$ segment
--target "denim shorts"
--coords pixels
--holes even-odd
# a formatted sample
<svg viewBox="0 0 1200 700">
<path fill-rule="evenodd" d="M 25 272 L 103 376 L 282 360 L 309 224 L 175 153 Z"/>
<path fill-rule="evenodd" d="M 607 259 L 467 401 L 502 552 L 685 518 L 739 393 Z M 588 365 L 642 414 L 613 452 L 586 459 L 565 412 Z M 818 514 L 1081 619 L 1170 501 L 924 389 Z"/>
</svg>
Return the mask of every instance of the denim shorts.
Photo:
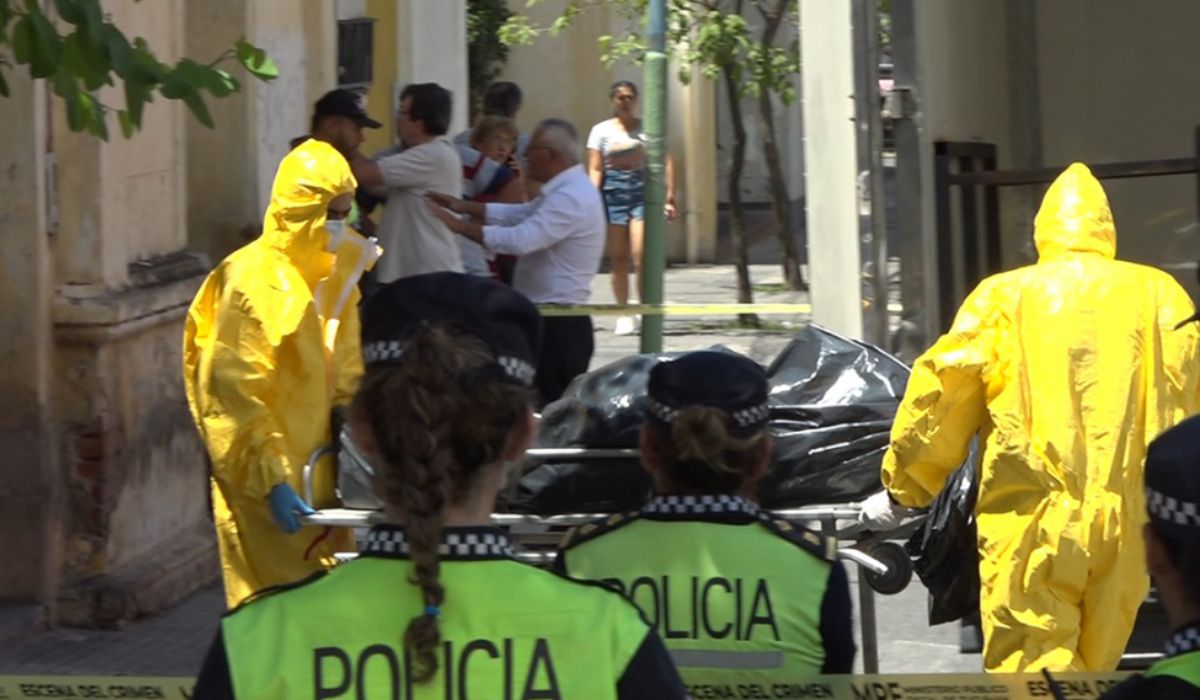
<svg viewBox="0 0 1200 700">
<path fill-rule="evenodd" d="M 605 170 L 602 192 L 605 204 L 608 221 L 610 225 L 623 226 L 628 225 L 631 220 L 644 220 L 644 200 L 643 175 L 641 170 L 610 170 Z"/>
</svg>

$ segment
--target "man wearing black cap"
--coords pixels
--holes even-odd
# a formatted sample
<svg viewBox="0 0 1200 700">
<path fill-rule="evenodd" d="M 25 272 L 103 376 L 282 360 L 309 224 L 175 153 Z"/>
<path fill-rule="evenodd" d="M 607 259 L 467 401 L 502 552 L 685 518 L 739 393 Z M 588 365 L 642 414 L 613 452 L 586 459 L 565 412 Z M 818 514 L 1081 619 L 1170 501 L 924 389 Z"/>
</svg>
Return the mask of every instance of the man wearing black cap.
<svg viewBox="0 0 1200 700">
<path fill-rule="evenodd" d="M 314 106 L 310 131 L 311 138 L 329 143 L 349 159 L 358 149 L 364 140 L 362 128 L 376 129 L 382 127 L 381 123 L 369 117 L 365 111 L 358 96 L 348 90 L 336 89 L 325 94 Z"/>
<path fill-rule="evenodd" d="M 1141 533 L 1145 544 L 1147 565 L 1166 611 L 1173 633 L 1165 649 L 1166 658 L 1155 664 L 1143 675 L 1130 679 L 1103 697 L 1110 699 L 1200 698 L 1200 587 L 1196 583 L 1200 578 L 1200 416 L 1195 416 L 1162 434 L 1149 446 L 1145 466 L 1146 506 L 1150 520 Z"/>
</svg>

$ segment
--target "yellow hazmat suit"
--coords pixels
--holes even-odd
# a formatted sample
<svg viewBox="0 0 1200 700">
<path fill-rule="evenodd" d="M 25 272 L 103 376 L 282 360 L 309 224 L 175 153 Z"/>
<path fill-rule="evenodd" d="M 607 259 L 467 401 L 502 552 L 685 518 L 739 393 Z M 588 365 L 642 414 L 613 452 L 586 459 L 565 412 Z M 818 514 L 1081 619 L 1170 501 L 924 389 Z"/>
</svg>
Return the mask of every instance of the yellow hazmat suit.
<svg viewBox="0 0 1200 700">
<path fill-rule="evenodd" d="M 1141 472 L 1146 445 L 1157 435 L 1197 409 L 1200 402 L 1197 324 L 1174 330 L 1194 309 L 1188 295 L 1166 272 L 1115 260 L 1116 236 L 1107 196 L 1086 166 L 1073 163 L 1049 188 L 1034 224 L 1039 263 L 984 279 L 962 305 L 950 331 L 916 362 L 891 434 L 882 474 L 884 484 L 899 503 L 915 508 L 928 505 L 966 455 L 969 441 L 978 432 L 983 444 L 977 510 L 986 670 L 1000 672 L 1114 669 L 1128 641 L 1138 608 L 1148 591 L 1140 529 L 1146 518 Z"/>
<path fill-rule="evenodd" d="M 230 255 L 208 276 L 189 309 L 184 336 L 184 377 L 189 406 L 212 460 L 212 496 L 227 602 L 232 607 L 265 587 L 299 580 L 334 563 L 334 552 L 354 549 L 350 531 L 307 527 L 292 535 L 284 534 L 273 520 L 266 499 L 272 487 L 285 482 L 303 495 L 302 467 L 315 449 L 330 443 L 331 408 L 349 403 L 362 372 L 357 281 L 380 254 L 375 244 L 348 230 L 335 255 L 329 252 L 331 237 L 325 226 L 328 205 L 336 196 L 353 192 L 356 184 L 345 158 L 329 144 L 310 139 L 283 158 L 275 179 L 261 237 Z M 333 504 L 333 480 L 329 465 L 321 465 L 315 481 L 314 508 Z"/>
</svg>

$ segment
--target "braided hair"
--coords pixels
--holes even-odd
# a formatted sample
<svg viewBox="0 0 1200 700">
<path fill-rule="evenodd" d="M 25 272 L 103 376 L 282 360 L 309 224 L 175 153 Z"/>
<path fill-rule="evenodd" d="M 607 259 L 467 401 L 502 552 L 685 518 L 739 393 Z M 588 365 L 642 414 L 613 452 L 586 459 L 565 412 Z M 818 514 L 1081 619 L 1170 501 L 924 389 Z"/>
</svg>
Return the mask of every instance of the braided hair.
<svg viewBox="0 0 1200 700">
<path fill-rule="evenodd" d="M 501 460 L 516 428 L 526 418 L 534 400 L 532 389 L 503 381 L 494 381 L 495 355 L 474 335 L 454 325 L 428 324 L 409 340 L 400 361 L 368 368 L 353 406 L 355 417 L 370 428 L 377 453 L 381 495 L 384 502 L 401 513 L 414 570 L 408 581 L 421 589 L 425 610 L 410 620 L 402 642 L 415 660 L 413 679 L 426 684 L 438 671 L 437 647 L 441 640 L 437 614 L 446 598 L 440 579 L 439 547 L 445 507 L 459 503 L 471 494 L 488 466 Z"/>
</svg>

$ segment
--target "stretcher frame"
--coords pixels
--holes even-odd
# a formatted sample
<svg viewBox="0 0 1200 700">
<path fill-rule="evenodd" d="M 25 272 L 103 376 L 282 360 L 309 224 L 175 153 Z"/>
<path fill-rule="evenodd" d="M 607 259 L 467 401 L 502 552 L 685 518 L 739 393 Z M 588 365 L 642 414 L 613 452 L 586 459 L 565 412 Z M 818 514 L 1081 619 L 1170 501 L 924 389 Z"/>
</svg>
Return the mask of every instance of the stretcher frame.
<svg viewBox="0 0 1200 700">
<path fill-rule="evenodd" d="M 811 527 L 815 524 L 824 535 L 836 537 L 839 543 L 837 554 L 839 560 L 855 564 L 861 569 L 857 579 L 863 673 L 878 673 L 879 660 L 875 595 L 867 573 L 883 576 L 893 573 L 888 564 L 862 549 L 890 539 L 906 539 L 919 525 L 919 519 L 907 519 L 899 528 L 881 536 L 866 531 L 858 522 L 861 510 L 857 504 L 819 505 L 769 511 L 782 518 Z M 552 563 L 564 529 L 608 517 L 609 513 L 574 513 L 542 516 L 525 514 L 493 513 L 492 524 L 507 530 L 513 542 L 518 545 L 518 560 L 544 568 Z M 327 508 L 299 518 L 304 525 L 326 527 L 342 527 L 362 530 L 387 521 L 382 511 L 344 508 Z M 586 459 L 639 458 L 639 450 L 630 448 L 573 448 L 532 448 L 526 451 L 526 464 Z M 337 447 L 327 446 L 314 451 L 303 470 L 304 497 L 308 503 L 314 503 L 313 476 L 318 461 L 328 456 L 336 456 Z M 911 566 L 905 559 L 908 569 L 902 590 L 911 578 Z M 347 553 L 338 557 L 342 561 L 353 559 L 357 554 Z M 849 546 L 840 546 L 844 542 L 854 543 Z"/>
</svg>

